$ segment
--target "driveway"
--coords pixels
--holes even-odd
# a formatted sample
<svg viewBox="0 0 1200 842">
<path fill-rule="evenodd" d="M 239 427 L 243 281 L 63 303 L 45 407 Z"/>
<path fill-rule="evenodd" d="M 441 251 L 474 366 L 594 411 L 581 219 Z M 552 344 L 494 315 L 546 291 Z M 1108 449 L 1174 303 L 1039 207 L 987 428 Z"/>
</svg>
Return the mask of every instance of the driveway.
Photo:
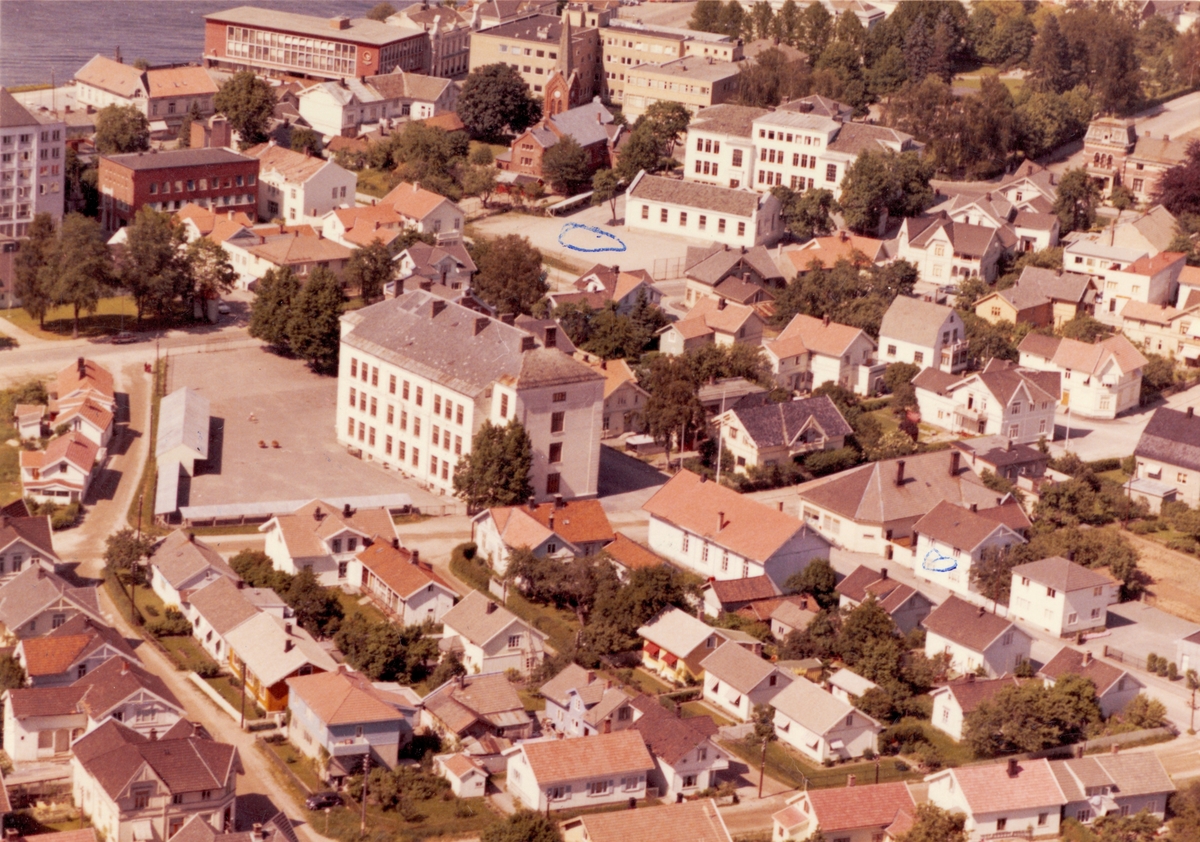
<svg viewBox="0 0 1200 842">
<path fill-rule="evenodd" d="M 1061 409 L 1056 415 L 1055 441 L 1050 444 L 1052 454 L 1058 456 L 1069 450 L 1086 461 L 1112 457 L 1122 457 L 1130 455 L 1154 411 L 1163 406 L 1179 410 L 1189 407 L 1200 407 L 1200 384 L 1189 389 L 1111 420 L 1085 419 L 1073 415 L 1069 416 Z M 1067 439 L 1068 428 L 1070 435 Z"/>
</svg>

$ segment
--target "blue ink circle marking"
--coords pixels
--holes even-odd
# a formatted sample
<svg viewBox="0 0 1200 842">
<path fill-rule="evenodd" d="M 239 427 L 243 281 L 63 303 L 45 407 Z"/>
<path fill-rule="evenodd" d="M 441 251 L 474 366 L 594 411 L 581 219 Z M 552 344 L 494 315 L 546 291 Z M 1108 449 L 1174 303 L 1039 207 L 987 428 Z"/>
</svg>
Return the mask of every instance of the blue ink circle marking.
<svg viewBox="0 0 1200 842">
<path fill-rule="evenodd" d="M 941 553 L 935 549 L 930 549 L 926 554 L 922 562 L 922 569 L 934 572 L 945 573 L 956 569 L 958 565 L 956 560 Z"/>
<path fill-rule="evenodd" d="M 623 252 L 627 250 L 626 244 L 613 234 L 600 228 L 579 223 L 567 223 L 562 226 L 558 239 L 559 244 L 568 249 L 583 253 L 616 252 Z M 564 237 L 577 229 L 581 229 L 592 234 L 597 238 L 611 240 L 615 244 L 596 247 L 587 247 L 572 244 L 564 241 Z"/>
</svg>

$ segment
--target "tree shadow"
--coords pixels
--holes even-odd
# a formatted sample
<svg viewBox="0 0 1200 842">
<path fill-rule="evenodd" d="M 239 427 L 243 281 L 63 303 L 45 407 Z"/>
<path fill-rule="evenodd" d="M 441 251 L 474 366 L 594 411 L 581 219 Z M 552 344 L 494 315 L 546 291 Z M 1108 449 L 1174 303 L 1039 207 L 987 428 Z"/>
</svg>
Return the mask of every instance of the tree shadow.
<svg viewBox="0 0 1200 842">
<path fill-rule="evenodd" d="M 98 501 L 113 500 L 124 472 L 108 468 L 102 468 L 96 475 L 89 486 L 85 500 L 85 504 L 93 504 Z"/>
</svg>

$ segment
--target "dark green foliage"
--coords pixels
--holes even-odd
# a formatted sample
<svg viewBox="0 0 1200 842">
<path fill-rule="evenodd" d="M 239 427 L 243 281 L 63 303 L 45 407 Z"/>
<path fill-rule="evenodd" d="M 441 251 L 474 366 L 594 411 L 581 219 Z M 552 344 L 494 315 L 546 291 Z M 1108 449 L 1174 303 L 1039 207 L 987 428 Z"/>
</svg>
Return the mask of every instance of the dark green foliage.
<svg viewBox="0 0 1200 842">
<path fill-rule="evenodd" d="M 834 657 L 837 651 L 838 638 L 841 628 L 841 617 L 836 609 L 825 609 L 820 612 L 806 628 L 794 630 L 787 635 L 777 651 L 780 659 L 800 659 L 812 657 L 827 659 Z"/>
<path fill-rule="evenodd" d="M 662 168 L 669 155 L 673 146 L 686 129 L 690 120 L 690 114 L 681 104 L 664 101 L 659 101 L 648 108 L 645 114 L 638 118 L 630 133 L 629 141 L 622 148 L 616 172 L 621 179 L 627 182 L 632 181 L 640 171 L 655 172 Z"/>
<path fill-rule="evenodd" d="M 840 203 L 846 225 L 857 233 L 874 236 L 885 209 L 892 217 L 911 216 L 919 214 L 933 203 L 933 189 L 928 185 L 934 171 L 932 164 L 919 158 L 915 152 L 895 153 L 889 150 L 884 152 L 864 152 L 849 166 L 841 183 Z"/>
<path fill-rule="evenodd" d="M 1200 214 L 1200 141 L 1191 141 L 1187 148 L 1187 157 L 1182 163 L 1168 170 L 1160 178 L 1153 201 L 1162 204 L 1173 214 L 1177 216 L 1185 214 Z"/>
<path fill-rule="evenodd" d="M 1028 85 L 1035 91 L 1058 94 L 1064 92 L 1070 85 L 1070 48 L 1060 29 L 1057 15 L 1050 14 L 1046 16 L 1030 53 Z"/>
<path fill-rule="evenodd" d="M 143 558 L 149 555 L 154 545 L 153 539 L 146 537 L 139 538 L 134 530 L 126 528 L 107 536 L 104 556 L 106 567 L 109 571 L 125 577 L 135 570 L 139 582 L 143 573 L 138 566 Z"/>
<path fill-rule="evenodd" d="M 995 697 L 982 703 L 965 718 L 964 739 L 978 758 L 991 757 L 1004 753 L 1023 751 L 1035 751 L 1076 742 L 1096 732 L 1102 721 L 1094 683 L 1089 679 L 1068 675 L 1059 678 L 1051 688 L 1036 682 L 1003 688 Z"/>
<path fill-rule="evenodd" d="M 313 156 L 322 157 L 323 145 L 320 134 L 307 127 L 294 127 L 290 132 L 289 145 L 291 150 Z"/>
<path fill-rule="evenodd" d="M 251 308 L 250 335 L 263 340 L 278 351 L 286 353 L 290 348 L 287 326 L 292 309 L 292 305 L 300 290 L 300 282 L 287 266 L 279 269 L 271 269 L 260 279 L 256 296 Z"/>
<path fill-rule="evenodd" d="M 669 461 L 672 441 L 677 437 L 680 451 L 685 448 L 689 432 L 700 430 L 705 421 L 704 412 L 696 393 L 698 383 L 686 359 L 673 356 L 661 356 L 653 359 L 646 377 L 641 378 L 643 387 L 650 393 L 643 410 L 647 431 L 656 441 L 664 446 Z"/>
<path fill-rule="evenodd" d="M 279 594 L 293 611 L 297 623 L 316 638 L 330 638 L 337 630 L 343 617 L 343 611 L 335 589 L 321 586 L 310 568 L 303 568 L 292 579 L 287 591 Z"/>
<path fill-rule="evenodd" d="M 96 116 L 96 129 L 95 144 L 97 151 L 103 154 L 121 154 L 148 150 L 150 135 L 149 120 L 135 105 L 119 106 L 113 104 L 101 109 Z"/>
<path fill-rule="evenodd" d="M 504 426 L 494 425 L 488 420 L 474 433 L 470 452 L 461 456 L 454 470 L 453 481 L 456 495 L 465 501 L 471 511 L 494 506 L 519 505 L 534 493 L 529 481 L 529 473 L 532 463 L 532 452 L 529 437 L 520 423 L 514 418 Z"/>
<path fill-rule="evenodd" d="M 971 564 L 969 574 L 970 584 L 986 598 L 995 603 L 1007 605 L 1009 600 L 1012 568 L 1017 562 L 1015 556 L 1002 547 L 996 546 L 988 546 L 982 552 L 979 560 Z"/>
<path fill-rule="evenodd" d="M 340 342 L 340 317 L 346 301 L 339 282 L 331 271 L 323 267 L 318 267 L 310 273 L 307 281 L 293 300 L 287 323 L 288 346 L 292 353 L 305 360 L 313 371 L 328 373 L 336 372 Z"/>
<path fill-rule="evenodd" d="M 548 292 L 547 275 L 542 266 L 542 253 L 526 238 L 512 233 L 491 240 L 477 239 L 470 251 L 478 270 L 473 282 L 473 289 L 482 299 L 496 308 L 500 314 L 531 314 L 535 305 Z"/>
<path fill-rule="evenodd" d="M 611 221 L 616 219 L 616 203 L 622 192 L 620 188 L 620 180 L 614 171 L 610 169 L 603 169 L 596 172 L 592 178 L 593 204 L 598 205 L 608 201 L 610 207 Z"/>
<path fill-rule="evenodd" d="M 236 73 L 220 85 L 214 101 L 214 108 L 228 119 L 230 126 L 239 136 L 239 146 L 243 149 L 266 140 L 271 117 L 276 103 L 275 93 L 268 83 L 249 70 Z"/>
<path fill-rule="evenodd" d="M 1144 404 L 1157 399 L 1166 390 L 1175 384 L 1175 365 L 1173 360 L 1158 354 L 1143 352 L 1148 361 L 1142 370 L 1141 400 Z"/>
<path fill-rule="evenodd" d="M 912 379 L 920 373 L 920 368 L 914 364 L 904 363 L 894 363 L 889 365 L 885 371 L 884 378 L 884 385 L 893 396 L 892 407 L 895 412 L 899 413 L 917 406 L 915 390 L 912 384 Z"/>
<path fill-rule="evenodd" d="M 789 593 L 805 593 L 811 595 L 824 610 L 837 607 L 839 597 L 835 590 L 836 582 L 836 574 L 827 558 L 811 560 L 804 570 L 788 578 L 784 584 L 784 592 Z"/>
<path fill-rule="evenodd" d="M 1081 314 L 1065 322 L 1058 328 L 1057 333 L 1061 336 L 1092 344 L 1112 334 L 1111 328 L 1087 314 Z"/>
<path fill-rule="evenodd" d="M 367 803 L 376 804 L 386 811 L 399 813 L 406 822 L 417 822 L 424 818 L 419 809 L 418 803 L 449 795 L 450 785 L 446 779 L 421 766 L 399 765 L 393 769 L 376 766 L 370 769 L 367 785 Z M 347 793 L 356 800 L 362 798 L 362 773 L 347 780 Z"/>
<path fill-rule="evenodd" d="M 1096 183 L 1083 167 L 1066 171 L 1061 178 L 1053 211 L 1058 215 L 1063 234 L 1073 231 L 1090 229 L 1095 219 L 1095 210 L 1100 202 L 1100 190 Z"/>
<path fill-rule="evenodd" d="M 461 657 L 458 652 L 452 651 L 444 656 L 429 676 L 429 685 L 434 688 L 442 686 L 446 682 L 458 676 L 466 674 L 466 669 L 462 662 Z"/>
<path fill-rule="evenodd" d="M 562 835 L 556 822 L 541 814 L 524 810 L 520 810 L 506 818 L 503 822 L 486 827 L 480 835 L 480 842 L 562 842 Z"/>
<path fill-rule="evenodd" d="M 542 172 L 556 193 L 571 196 L 581 191 L 588 185 L 592 173 L 588 154 L 571 136 L 564 136 L 544 153 L 542 161 Z"/>
<path fill-rule="evenodd" d="M 580 348 L 605 359 L 627 358 L 638 359 L 642 353 L 653 348 L 657 341 L 657 331 L 666 324 L 666 317 L 659 308 L 651 303 L 643 291 L 630 315 L 618 314 L 614 301 L 599 310 L 593 310 L 586 302 L 561 304 L 552 311 L 552 318 L 559 321 L 574 344 Z"/>
<path fill-rule="evenodd" d="M 860 460 L 858 451 L 851 447 L 844 447 L 835 450 L 816 452 L 805 457 L 804 466 L 814 477 L 818 477 L 840 472 L 856 465 Z"/>
<path fill-rule="evenodd" d="M 392 280 L 394 276 L 392 254 L 388 246 L 376 239 L 366 246 L 355 249 L 347 263 L 343 276 L 344 281 L 352 288 L 357 288 L 364 301 L 369 304 L 382 296 L 384 285 Z"/>
<path fill-rule="evenodd" d="M 362 613 L 357 613 L 342 621 L 334 637 L 338 649 L 343 652 L 349 665 L 363 673 L 373 681 L 398 681 L 409 685 L 422 680 L 426 674 L 426 663 L 435 661 L 438 654 L 436 640 L 425 636 L 423 628 L 418 625 L 402 627 L 387 620 L 372 622 Z"/>
<path fill-rule="evenodd" d="M 25 686 L 27 679 L 25 671 L 18 660 L 11 655 L 0 655 L 0 690 L 18 689 Z"/>
<path fill-rule="evenodd" d="M 34 216 L 27 233 L 27 238 L 21 244 L 15 260 L 15 293 L 21 299 L 23 309 L 43 327 L 46 313 L 54 305 L 53 288 L 53 278 L 43 273 L 43 269 L 48 265 L 53 257 L 57 236 L 57 230 L 52 216 L 47 213 L 39 213 Z"/>
<path fill-rule="evenodd" d="M 772 188 L 772 193 L 781 203 L 783 217 L 790 233 L 802 240 L 831 234 L 835 227 L 830 214 L 839 208 L 832 192 L 824 189 L 812 189 L 799 193 L 782 186 Z"/>
<path fill-rule="evenodd" d="M 78 338 L 79 317 L 81 312 L 95 313 L 99 301 L 112 279 L 112 258 L 99 223 L 76 212 L 66 215 L 47 262 L 39 270 L 39 283 L 48 288 L 54 303 L 72 306 L 74 315 L 73 338 Z"/>
<path fill-rule="evenodd" d="M 286 592 L 291 583 L 291 575 L 275 570 L 271 558 L 261 551 L 253 550 L 242 550 L 231 558 L 230 565 L 233 569 L 250 587 L 271 589 L 280 594 Z"/>
<path fill-rule="evenodd" d="M 181 296 L 189 295 L 193 287 L 193 272 L 186 253 L 187 233 L 181 224 L 168 213 L 155 211 L 148 207 L 143 207 L 137 212 L 133 221 L 126 229 L 127 238 L 121 262 L 119 275 L 121 284 L 133 296 L 138 312 L 139 321 L 146 312 L 167 315 Z"/>
<path fill-rule="evenodd" d="M 172 606 L 167 606 L 164 616 L 152 619 L 147 624 L 146 629 L 153 635 L 159 638 L 169 636 L 186 636 L 192 634 L 192 625 L 178 609 Z"/>
<path fill-rule="evenodd" d="M 191 142 L 191 128 L 193 123 L 202 119 L 198 101 L 193 101 L 191 106 L 182 119 L 177 133 L 178 143 L 178 148 L 183 149 L 190 148 Z"/>
<path fill-rule="evenodd" d="M 860 328 L 877 338 L 882 317 L 896 296 L 911 293 L 918 275 L 916 266 L 902 259 L 883 266 L 872 265 L 861 253 L 856 253 L 853 260 L 841 258 L 828 270 L 819 268 L 819 264 L 811 264 L 808 270 L 797 275 L 776 298 L 773 324 L 783 327 L 798 313 L 820 318 L 828 317 L 835 322 Z"/>
<path fill-rule="evenodd" d="M 521 132 L 536 122 L 542 115 L 541 103 L 530 94 L 529 87 L 516 70 L 503 63 L 498 63 L 477 68 L 468 75 L 458 100 L 457 112 L 473 136 L 483 140 L 498 140 L 507 132 Z"/>
<path fill-rule="evenodd" d="M 790 58 L 780 49 L 770 48 L 758 54 L 754 59 L 743 62 L 739 71 L 738 82 L 738 101 L 744 105 L 756 107 L 772 107 L 786 101 L 808 95 L 813 90 L 813 75 L 806 60 L 802 58 Z"/>
<path fill-rule="evenodd" d="M 188 244 L 185 259 L 187 263 L 192 286 L 188 293 L 193 300 L 204 301 L 230 291 L 236 281 L 237 275 L 223 246 L 203 236 Z"/>
<path fill-rule="evenodd" d="M 912 827 L 906 832 L 899 835 L 896 842 L 966 842 L 968 836 L 964 829 L 966 817 L 961 813 L 944 810 L 931 803 L 925 803 L 917 805 Z"/>
<path fill-rule="evenodd" d="M 582 645 L 588 651 L 597 655 L 627 651 L 638 644 L 637 630 L 669 605 L 690 611 L 690 604 L 699 594 L 699 580 L 693 575 L 665 564 L 631 571 L 625 583 L 617 586 L 603 574 L 592 577 L 603 585 L 596 590 L 586 624 L 581 631 Z"/>
<path fill-rule="evenodd" d="M 1175 842 L 1186 842 L 1200 837 L 1200 780 L 1192 780 L 1186 787 L 1182 787 L 1170 796 L 1169 804 L 1172 817 L 1169 824 L 1170 830 L 1170 841 Z"/>
<path fill-rule="evenodd" d="M 396 14 L 396 9 L 391 3 L 385 2 L 380 2 L 367 12 L 366 18 L 377 21 L 386 21 L 388 17 Z"/>
</svg>

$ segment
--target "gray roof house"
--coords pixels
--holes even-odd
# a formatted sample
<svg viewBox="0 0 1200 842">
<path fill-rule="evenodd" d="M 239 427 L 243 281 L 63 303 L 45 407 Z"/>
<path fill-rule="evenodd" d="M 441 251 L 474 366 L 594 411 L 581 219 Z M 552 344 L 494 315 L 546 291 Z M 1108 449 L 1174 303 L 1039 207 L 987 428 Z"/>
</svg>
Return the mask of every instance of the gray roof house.
<svg viewBox="0 0 1200 842">
<path fill-rule="evenodd" d="M 1134 451 L 1137 463 L 1137 478 L 1157 480 L 1173 485 L 1179 492 L 1183 500 L 1193 507 L 1200 505 L 1200 417 L 1196 416 L 1191 406 L 1182 411 L 1163 407 L 1156 410 L 1145 427 Z"/>
<path fill-rule="evenodd" d="M 290 611 L 279 596 L 272 590 L 243 587 L 244 583 L 222 576 L 214 579 L 202 588 L 191 591 L 183 608 L 192 626 L 192 633 L 210 655 L 221 663 L 228 658 L 227 634 L 262 611 L 282 618 L 290 616 Z"/>
<path fill-rule="evenodd" d="M 732 640 L 723 644 L 700 663 L 705 672 L 703 698 L 741 722 L 751 721 L 755 705 L 770 703 L 795 678 L 791 674 L 781 671 L 771 663 Z"/>
<path fill-rule="evenodd" d="M 969 363 L 964 325 L 961 318 L 953 308 L 927 300 L 906 296 L 896 296 L 881 320 L 878 348 L 880 361 L 889 363 L 898 362 L 912 363 L 920 367 L 929 366 L 951 373 L 965 369 Z"/>
<path fill-rule="evenodd" d="M 796 678 L 771 701 L 775 710 L 774 723 L 777 737 L 814 760 L 822 762 L 828 759 L 843 760 L 860 757 L 868 750 L 877 750 L 877 738 L 882 726 L 849 703 L 803 678 Z"/>
<path fill-rule="evenodd" d="M 180 606 L 187 598 L 188 591 L 201 589 L 218 577 L 225 577 L 237 582 L 239 578 L 222 556 L 202 541 L 196 539 L 190 531 L 175 530 L 155 549 L 149 559 L 152 590 L 168 605 Z"/>
<path fill-rule="evenodd" d="M 477 590 L 471 590 L 463 599 L 442 616 L 444 631 L 441 646 L 445 649 L 460 651 L 463 662 L 469 671 L 483 673 L 513 668 L 525 673 L 532 671 L 541 661 L 544 654 L 544 634 Z"/>
<path fill-rule="evenodd" d="M 326 650 L 317 643 L 308 632 L 291 620 L 260 612 L 231 631 L 226 637 L 235 673 L 247 672 L 247 685 L 262 708 L 268 712 L 286 709 L 288 698 L 287 678 L 324 671 L 336 671 L 337 664 Z"/>
<path fill-rule="evenodd" d="M 1097 817 L 1111 814 L 1134 815 L 1145 809 L 1160 820 L 1164 818 L 1167 800 L 1176 788 L 1158 756 L 1151 752 L 1101 754 L 1080 758 L 1050 761 L 1050 769 L 1066 799 L 1063 815 L 1088 825 Z"/>
<path fill-rule="evenodd" d="M 765 394 L 744 397 L 731 409 L 717 419 L 732 455 L 737 459 L 736 470 L 744 470 L 746 466 L 779 463 L 801 454 L 819 450 L 834 450 L 843 446 L 845 437 L 854 432 L 827 395 L 777 403 L 770 402 Z"/>
<path fill-rule="evenodd" d="M 38 563 L 26 568 L 0 587 L 0 638 L 11 646 L 17 639 L 41 635 L 82 613 L 98 624 L 104 622 L 95 587 L 74 587 L 57 575 L 47 570 Z"/>
<path fill-rule="evenodd" d="M 157 431 L 155 455 L 158 463 L 177 462 L 184 465 L 190 476 L 194 470 L 194 462 L 208 459 L 209 449 L 210 401 L 192 389 L 184 387 L 166 396 L 161 400 Z"/>
</svg>

